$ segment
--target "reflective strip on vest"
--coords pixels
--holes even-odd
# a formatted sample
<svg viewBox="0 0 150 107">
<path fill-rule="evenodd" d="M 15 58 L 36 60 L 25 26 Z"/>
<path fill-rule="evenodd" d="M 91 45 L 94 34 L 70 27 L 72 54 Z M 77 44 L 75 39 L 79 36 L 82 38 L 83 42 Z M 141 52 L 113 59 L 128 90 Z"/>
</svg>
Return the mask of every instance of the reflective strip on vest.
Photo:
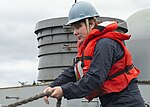
<svg viewBox="0 0 150 107">
<path fill-rule="evenodd" d="M 76 76 L 77 81 L 83 77 L 83 70 L 81 66 L 82 62 L 83 61 L 79 61 L 79 62 L 75 64 L 74 68 Z"/>
</svg>

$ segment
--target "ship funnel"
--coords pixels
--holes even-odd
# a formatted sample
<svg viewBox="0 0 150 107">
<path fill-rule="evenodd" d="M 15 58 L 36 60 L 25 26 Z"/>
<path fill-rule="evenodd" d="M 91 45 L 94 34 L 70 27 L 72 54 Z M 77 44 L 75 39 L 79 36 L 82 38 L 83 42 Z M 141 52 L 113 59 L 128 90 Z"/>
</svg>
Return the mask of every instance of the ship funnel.
<svg viewBox="0 0 150 107">
<path fill-rule="evenodd" d="M 76 47 L 76 39 L 73 35 L 73 34 L 72 30 L 70 26 L 64 26 L 67 22 L 67 17 L 63 17 L 59 18 L 55 18 L 41 21 L 36 24 L 35 32 L 37 36 L 39 52 L 38 58 L 39 56 L 39 64 L 38 68 L 39 72 L 38 77 L 38 81 L 51 81 L 55 79 L 58 75 L 60 75 L 63 70 L 64 69 L 72 65 L 73 63 L 73 57 L 75 57 L 77 51 L 76 48 L 72 48 L 72 47 Z"/>
</svg>

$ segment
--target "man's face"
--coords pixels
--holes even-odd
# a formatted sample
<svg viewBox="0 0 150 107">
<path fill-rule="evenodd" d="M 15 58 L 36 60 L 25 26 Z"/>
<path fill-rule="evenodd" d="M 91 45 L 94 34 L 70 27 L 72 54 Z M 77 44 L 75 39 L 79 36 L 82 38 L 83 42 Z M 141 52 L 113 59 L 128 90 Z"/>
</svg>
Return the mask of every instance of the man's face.
<svg viewBox="0 0 150 107">
<path fill-rule="evenodd" d="M 74 34 L 76 37 L 79 44 L 83 43 L 85 39 L 88 34 L 86 26 L 84 22 L 80 22 L 80 23 L 73 24 L 72 26 Z"/>
</svg>

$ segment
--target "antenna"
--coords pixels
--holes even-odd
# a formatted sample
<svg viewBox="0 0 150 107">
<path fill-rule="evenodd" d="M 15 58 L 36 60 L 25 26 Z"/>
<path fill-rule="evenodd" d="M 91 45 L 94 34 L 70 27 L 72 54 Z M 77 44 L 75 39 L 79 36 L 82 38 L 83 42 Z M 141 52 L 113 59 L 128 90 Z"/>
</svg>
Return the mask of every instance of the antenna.
<svg viewBox="0 0 150 107">
<path fill-rule="evenodd" d="M 77 1 L 78 0 L 75 0 L 75 4 Z"/>
</svg>

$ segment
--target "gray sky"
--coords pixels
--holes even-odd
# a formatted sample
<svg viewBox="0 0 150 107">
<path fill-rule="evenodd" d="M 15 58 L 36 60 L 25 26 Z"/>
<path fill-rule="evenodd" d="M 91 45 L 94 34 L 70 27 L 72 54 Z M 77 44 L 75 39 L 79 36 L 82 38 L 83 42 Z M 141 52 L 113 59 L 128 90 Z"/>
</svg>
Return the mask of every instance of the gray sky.
<svg viewBox="0 0 150 107">
<path fill-rule="evenodd" d="M 19 85 L 18 81 L 24 82 L 27 81 L 31 85 L 34 80 L 36 81 L 38 73 L 38 52 L 36 36 L 34 33 L 34 31 L 36 23 L 42 20 L 59 17 L 63 17 L 68 15 L 68 12 L 75 0 L 0 0 L 0 87 L 10 86 L 15 85 Z M 86 0 L 93 4 L 101 16 L 115 17 L 118 18 L 125 20 L 131 15 L 137 11 L 140 10 L 147 8 L 150 8 L 150 0 Z M 77 0 L 80 1 L 82 0 Z"/>
</svg>

